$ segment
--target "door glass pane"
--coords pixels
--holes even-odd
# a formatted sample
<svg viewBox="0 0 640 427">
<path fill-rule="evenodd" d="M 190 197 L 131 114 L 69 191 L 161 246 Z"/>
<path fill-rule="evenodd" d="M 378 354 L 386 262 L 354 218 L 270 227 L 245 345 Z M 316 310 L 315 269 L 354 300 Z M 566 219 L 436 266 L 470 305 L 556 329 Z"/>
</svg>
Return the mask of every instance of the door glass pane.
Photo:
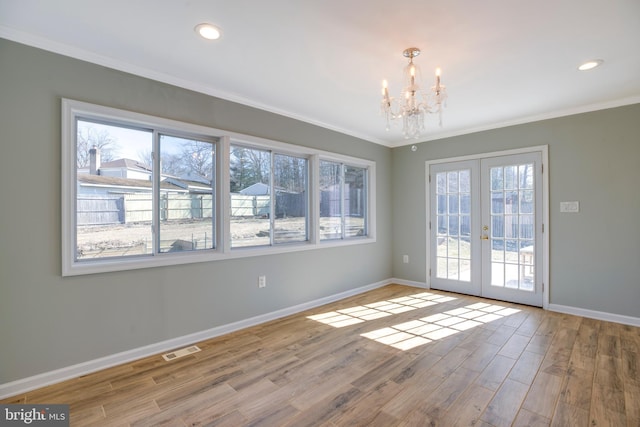
<svg viewBox="0 0 640 427">
<path fill-rule="evenodd" d="M 503 169 L 500 167 L 494 167 L 496 168 L 491 168 L 491 190 L 494 191 L 500 191 L 504 189 L 503 182 Z"/>
<path fill-rule="evenodd" d="M 491 265 L 491 285 L 494 286 L 504 287 L 504 263 L 492 262 Z"/>
<path fill-rule="evenodd" d="M 521 240 L 520 243 L 519 255 L 520 273 L 520 288 L 525 290 L 534 291 L 534 240 Z"/>
<path fill-rule="evenodd" d="M 471 189 L 470 172 L 469 170 L 463 170 L 459 172 L 459 183 L 460 193 L 462 194 L 466 193 L 470 193 Z"/>
<path fill-rule="evenodd" d="M 460 234 L 458 233 L 459 227 L 459 216 L 455 215 L 450 215 L 449 218 L 449 227 L 448 231 L 450 236 L 457 236 Z"/>
<path fill-rule="evenodd" d="M 471 278 L 471 193 L 470 170 L 461 170 L 436 173 L 436 206 L 437 220 L 436 277 L 469 282 Z"/>
<path fill-rule="evenodd" d="M 495 167 L 490 169 L 491 207 L 491 285 L 528 291 L 534 291 L 534 255 L 533 246 L 535 217 L 533 168 L 533 163 Z"/>
<path fill-rule="evenodd" d="M 501 192 L 492 192 L 491 195 L 491 213 L 494 214 L 503 214 L 505 210 L 504 201 L 504 192 L 500 191 Z"/>
<path fill-rule="evenodd" d="M 533 168 L 531 164 L 525 164 L 523 165 L 519 165 L 519 189 L 533 189 Z"/>
<path fill-rule="evenodd" d="M 518 168 L 517 166 L 505 166 L 504 169 L 504 188 L 508 190 L 517 188 Z"/>
</svg>

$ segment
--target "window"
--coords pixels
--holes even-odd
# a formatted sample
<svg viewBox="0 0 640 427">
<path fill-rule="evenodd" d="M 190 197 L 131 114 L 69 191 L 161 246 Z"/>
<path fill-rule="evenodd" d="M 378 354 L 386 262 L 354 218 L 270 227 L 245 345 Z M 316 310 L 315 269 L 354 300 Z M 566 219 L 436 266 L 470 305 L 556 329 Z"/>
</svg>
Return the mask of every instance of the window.
<svg viewBox="0 0 640 427">
<path fill-rule="evenodd" d="M 69 100 L 63 100 L 62 213 L 63 276 L 216 260 L 317 248 L 321 246 L 375 242 L 374 179 L 376 166 L 374 162 L 196 125 Z"/>
<path fill-rule="evenodd" d="M 367 235 L 367 169 L 363 167 L 357 167 L 331 161 L 321 160 L 320 165 L 320 240 L 343 239 L 365 236 Z"/>
<path fill-rule="evenodd" d="M 308 241 L 308 190 L 307 185 L 308 163 L 306 158 L 254 148 L 232 145 L 230 151 L 230 199 L 231 215 L 230 224 L 232 248 L 269 245 Z"/>
<path fill-rule="evenodd" d="M 76 120 L 76 163 L 75 174 L 77 182 L 75 212 L 76 261 L 83 260 L 144 255 L 148 254 L 213 249 L 215 244 L 213 179 L 215 146 L 214 142 L 164 134 L 113 122 L 98 122 L 78 116 Z M 153 152 L 160 152 L 160 173 L 155 172 Z M 153 235 L 154 223 L 158 224 L 157 241 Z M 160 149 L 153 150 L 157 139 Z"/>
</svg>

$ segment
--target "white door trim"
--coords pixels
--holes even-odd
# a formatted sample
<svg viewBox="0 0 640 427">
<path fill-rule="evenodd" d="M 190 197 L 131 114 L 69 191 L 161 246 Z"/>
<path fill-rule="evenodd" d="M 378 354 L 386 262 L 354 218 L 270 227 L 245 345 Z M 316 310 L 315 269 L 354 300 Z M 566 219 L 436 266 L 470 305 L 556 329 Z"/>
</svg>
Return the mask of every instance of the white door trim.
<svg viewBox="0 0 640 427">
<path fill-rule="evenodd" d="M 426 246 L 426 282 L 427 288 L 431 288 L 431 278 L 430 274 L 433 270 L 431 263 L 431 234 L 429 228 L 430 214 L 431 210 L 429 176 L 430 166 L 435 164 L 473 160 L 481 160 L 486 158 L 510 155 L 536 152 L 540 152 L 542 160 L 542 193 L 541 197 L 542 205 L 542 222 L 544 229 L 542 236 L 542 292 L 543 308 L 548 310 L 549 302 L 549 233 L 550 229 L 549 218 L 549 194 L 548 161 L 548 145 L 535 146 L 494 152 L 469 155 L 440 159 L 429 160 L 425 162 L 425 192 L 426 208 L 425 212 Z"/>
</svg>

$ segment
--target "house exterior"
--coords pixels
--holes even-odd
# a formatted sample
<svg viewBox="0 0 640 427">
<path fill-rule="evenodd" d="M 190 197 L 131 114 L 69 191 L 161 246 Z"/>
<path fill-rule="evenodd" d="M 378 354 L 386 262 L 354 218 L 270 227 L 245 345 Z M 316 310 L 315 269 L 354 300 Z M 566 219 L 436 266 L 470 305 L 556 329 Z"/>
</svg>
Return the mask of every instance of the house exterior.
<svg viewBox="0 0 640 427">
<path fill-rule="evenodd" d="M 96 149 L 91 149 L 91 167 L 78 170 L 77 181 L 77 225 L 124 224 L 152 221 L 152 183 L 151 169 L 142 163 L 131 159 L 119 159 L 101 164 L 95 160 L 99 155 Z M 161 211 L 161 220 L 181 220 L 212 217 L 213 202 L 211 182 L 203 178 L 190 176 L 186 179 L 163 174 L 161 178 L 160 190 L 163 207 Z"/>
</svg>

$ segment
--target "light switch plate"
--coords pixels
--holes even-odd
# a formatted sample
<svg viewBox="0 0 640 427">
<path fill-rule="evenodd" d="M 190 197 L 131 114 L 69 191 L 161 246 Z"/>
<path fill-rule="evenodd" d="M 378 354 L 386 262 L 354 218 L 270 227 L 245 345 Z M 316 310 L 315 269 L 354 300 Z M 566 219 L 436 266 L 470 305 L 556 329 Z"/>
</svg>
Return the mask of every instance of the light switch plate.
<svg viewBox="0 0 640 427">
<path fill-rule="evenodd" d="M 566 202 L 561 202 L 560 205 L 560 212 L 563 213 L 578 213 L 579 211 L 579 202 L 577 201 L 568 201 Z"/>
</svg>

